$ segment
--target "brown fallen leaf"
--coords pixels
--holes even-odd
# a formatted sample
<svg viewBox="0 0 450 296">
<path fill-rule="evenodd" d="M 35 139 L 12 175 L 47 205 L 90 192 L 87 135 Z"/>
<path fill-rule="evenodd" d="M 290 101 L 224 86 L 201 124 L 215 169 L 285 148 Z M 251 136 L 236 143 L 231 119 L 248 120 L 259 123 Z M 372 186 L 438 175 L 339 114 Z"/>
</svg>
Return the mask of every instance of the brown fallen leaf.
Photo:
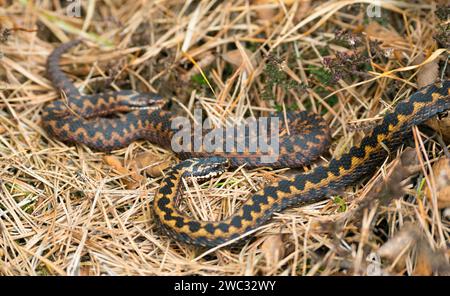
<svg viewBox="0 0 450 296">
<path fill-rule="evenodd" d="M 432 268 L 432 264 L 430 260 L 431 255 L 430 252 L 430 248 L 428 248 L 422 243 L 421 242 L 418 246 L 417 254 L 416 259 L 416 265 L 413 272 L 413 275 L 418 276 L 431 276 L 433 271 Z"/>
<path fill-rule="evenodd" d="M 450 274 L 450 265 L 448 262 L 444 249 L 433 250 L 429 244 L 427 239 L 418 226 L 411 222 L 405 224 L 395 236 L 391 238 L 383 245 L 379 249 L 377 253 L 380 257 L 385 259 L 394 264 L 394 269 L 398 271 L 403 270 L 406 266 L 406 260 L 410 254 L 414 256 L 415 265 L 413 271 L 413 275 L 423 276 L 438 275 L 446 275 Z"/>
<path fill-rule="evenodd" d="M 151 152 L 147 151 L 139 154 L 130 162 L 130 166 L 133 170 L 137 172 L 139 170 L 145 169 L 146 172 L 152 177 L 158 177 L 162 175 L 162 171 L 168 168 L 172 164 L 170 160 L 166 158 L 163 158 Z"/>
<path fill-rule="evenodd" d="M 438 62 L 437 60 L 433 60 L 433 61 L 422 66 L 418 71 L 417 75 L 417 79 L 418 87 L 420 88 L 432 83 L 438 78 L 439 74 L 439 67 Z M 422 54 L 417 57 L 413 62 L 414 66 L 420 64 L 426 60 L 425 56 Z"/>
<path fill-rule="evenodd" d="M 131 177 L 132 181 L 125 181 L 126 183 L 126 187 L 129 189 L 133 189 L 138 187 L 140 182 L 144 179 L 144 177 L 140 175 L 134 170 L 130 170 L 126 168 L 123 166 L 121 161 L 116 157 L 112 155 L 105 155 L 103 158 L 104 162 L 118 172 L 119 174 L 128 175 Z"/>
<path fill-rule="evenodd" d="M 6 132 L 7 131 L 6 128 L 0 125 L 0 134 L 2 134 Z"/>
<path fill-rule="evenodd" d="M 440 133 L 441 134 L 443 139 L 448 142 L 450 141 L 450 116 L 449 116 L 439 119 L 432 119 L 427 121 L 426 124 L 434 130 Z"/>
<path fill-rule="evenodd" d="M 259 19 L 267 22 L 271 20 L 277 13 L 277 9 L 275 8 L 260 8 L 256 10 L 256 13 Z M 263 5 L 270 4 L 274 4 L 274 2 L 269 0 L 251 0 L 252 4 L 257 5 Z"/>
<path fill-rule="evenodd" d="M 90 265 L 82 265 L 84 266 L 80 266 L 79 275 L 82 276 L 87 276 L 92 275 L 92 269 Z"/>
<path fill-rule="evenodd" d="M 433 164 L 432 169 L 433 174 L 435 181 L 438 206 L 439 209 L 450 207 L 450 159 L 446 157 L 443 157 Z M 428 198 L 432 199 L 432 193 L 430 187 L 426 186 L 425 190 L 425 194 Z"/>
<path fill-rule="evenodd" d="M 261 246 L 261 250 L 265 258 L 266 262 L 266 267 L 268 271 L 273 270 L 284 256 L 284 246 L 281 234 L 274 234 L 266 237 L 262 245 Z"/>
<path fill-rule="evenodd" d="M 396 235 L 391 238 L 378 249 L 377 253 L 381 258 L 385 258 L 390 262 L 395 264 L 394 268 L 397 270 L 403 270 L 406 264 L 406 259 L 411 249 L 415 244 L 420 237 L 420 233 L 416 226 L 411 223 L 406 223 L 402 228 Z"/>
<path fill-rule="evenodd" d="M 299 5 L 294 18 L 294 21 L 299 22 L 308 14 L 311 8 L 311 0 L 303 0 Z"/>
<path fill-rule="evenodd" d="M 371 22 L 365 27 L 365 32 L 369 38 L 378 40 L 382 42 L 382 47 L 392 47 L 394 43 L 395 44 L 404 44 L 405 42 L 404 38 L 397 33 L 397 32 L 392 29 L 389 29 L 379 24 L 378 22 L 374 21 L 375 22 Z"/>
<path fill-rule="evenodd" d="M 261 5 L 259 6 L 267 5 L 271 5 L 274 7 L 262 8 L 258 9 L 257 8 L 256 13 L 259 19 L 266 21 L 271 22 L 277 13 L 278 7 L 280 7 L 280 0 L 252 0 L 251 3 L 254 5 Z M 291 6 L 296 0 L 281 0 L 285 6 Z"/>
<path fill-rule="evenodd" d="M 390 203 L 393 199 L 400 198 L 404 195 L 405 191 L 403 189 L 408 184 L 402 184 L 403 181 L 420 171 L 419 161 L 415 149 L 408 146 L 391 164 L 385 177 L 380 176 L 380 178 L 370 190 L 367 194 L 366 200 L 378 200 L 381 204 L 386 205 Z"/>
<path fill-rule="evenodd" d="M 444 249 L 433 250 L 424 238 L 423 236 L 418 242 L 416 248 L 415 266 L 412 274 L 416 276 L 428 276 L 435 275 L 446 276 L 450 275 L 450 265 L 446 257 L 446 250 Z"/>
<path fill-rule="evenodd" d="M 129 171 L 123 166 L 121 162 L 117 157 L 110 155 L 105 155 L 103 158 L 104 162 L 111 167 L 121 174 L 128 174 Z"/>
<path fill-rule="evenodd" d="M 365 27 L 364 31 L 370 40 L 376 40 L 380 42 L 380 48 L 386 50 L 386 55 L 388 52 L 390 57 L 391 56 L 399 58 L 399 61 L 403 60 L 403 56 L 402 51 L 398 48 L 401 48 L 408 44 L 406 40 L 392 28 L 387 28 L 381 25 L 377 22 L 372 22 Z"/>
<path fill-rule="evenodd" d="M 229 51 L 222 55 L 223 59 L 227 62 L 237 67 L 240 67 L 245 61 L 245 59 L 250 59 L 250 61 L 253 67 L 256 68 L 258 63 L 260 59 L 260 56 L 258 55 L 252 58 L 251 57 L 253 56 L 253 52 L 249 50 L 244 48 L 243 50 L 237 49 Z M 249 71 L 248 67 L 245 68 Z M 242 56 L 246 54 L 246 57 Z"/>
</svg>

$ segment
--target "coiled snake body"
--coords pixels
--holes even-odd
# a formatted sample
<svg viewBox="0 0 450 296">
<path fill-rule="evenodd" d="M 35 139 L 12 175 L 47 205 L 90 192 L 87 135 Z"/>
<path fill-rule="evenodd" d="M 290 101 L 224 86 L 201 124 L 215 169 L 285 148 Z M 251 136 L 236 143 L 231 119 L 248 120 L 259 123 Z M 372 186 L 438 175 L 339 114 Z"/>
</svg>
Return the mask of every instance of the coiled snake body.
<svg viewBox="0 0 450 296">
<path fill-rule="evenodd" d="M 397 105 L 394 111 L 385 115 L 382 121 L 358 145 L 351 148 L 349 152 L 332 160 L 326 165 L 317 167 L 306 173 L 300 174 L 288 180 L 282 180 L 268 185 L 251 196 L 235 214 L 221 221 L 197 221 L 180 212 L 176 207 L 177 200 L 180 194 L 181 179 L 190 176 L 204 179 L 223 173 L 230 164 L 233 168 L 246 163 L 250 168 L 268 164 L 258 162 L 262 152 L 249 153 L 232 151 L 224 153 L 221 149 L 211 152 L 186 152 L 178 154 L 182 158 L 189 158 L 172 167 L 163 179 L 159 190 L 154 198 L 153 209 L 155 218 L 167 233 L 176 239 L 187 243 L 211 247 L 241 236 L 268 221 L 274 212 L 279 212 L 291 206 L 317 202 L 345 187 L 352 185 L 376 170 L 389 154 L 397 149 L 410 134 L 412 127 L 450 108 L 450 80 L 425 87 Z M 48 104 L 44 110 L 43 121 L 47 130 L 64 141 L 83 143 L 95 149 L 108 151 L 125 146 L 137 139 L 147 139 L 164 147 L 170 148 L 170 140 L 174 133 L 170 126 L 175 115 L 160 108 L 164 103 L 163 98 L 153 93 L 139 93 L 132 91 L 122 91 L 92 95 L 81 95 L 59 67 L 59 61 L 61 54 L 80 42 L 76 40 L 64 44 L 53 51 L 48 60 L 48 69 L 49 75 L 56 88 L 64 92 L 67 97 L 67 102 L 60 100 Z M 303 112 L 288 114 L 286 123 L 295 135 L 280 137 L 280 156 L 272 167 L 297 167 L 311 163 L 328 145 L 330 137 L 324 121 L 315 115 Z M 116 118 L 101 117 L 118 112 L 127 112 L 122 117 Z"/>
</svg>

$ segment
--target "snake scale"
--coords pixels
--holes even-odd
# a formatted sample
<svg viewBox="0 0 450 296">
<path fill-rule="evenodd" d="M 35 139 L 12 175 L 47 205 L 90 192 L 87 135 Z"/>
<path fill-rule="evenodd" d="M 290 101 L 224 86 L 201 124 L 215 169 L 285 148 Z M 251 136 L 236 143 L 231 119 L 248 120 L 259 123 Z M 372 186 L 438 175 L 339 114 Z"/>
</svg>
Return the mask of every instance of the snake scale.
<svg viewBox="0 0 450 296">
<path fill-rule="evenodd" d="M 294 205 L 298 206 L 320 201 L 346 187 L 353 185 L 376 170 L 378 166 L 410 136 L 412 126 L 417 125 L 450 108 L 450 81 L 445 81 L 429 85 L 412 94 L 409 98 L 398 103 L 394 110 L 386 115 L 358 145 L 351 148 L 349 152 L 331 160 L 328 164 L 316 167 L 308 172 L 299 174 L 289 179 L 278 181 L 266 186 L 248 198 L 237 212 L 222 221 L 198 221 L 180 212 L 176 206 L 180 195 L 182 179 L 191 176 L 204 180 L 223 173 L 228 166 L 235 167 L 245 164 L 249 167 L 268 166 L 259 162 L 261 151 L 256 153 L 232 151 L 224 153 L 219 150 L 211 152 L 184 152 L 177 155 L 184 160 L 174 166 L 166 173 L 154 198 L 152 207 L 156 220 L 169 235 L 182 242 L 202 246 L 213 247 L 242 236 L 265 223 L 276 213 Z M 140 93 L 128 90 L 89 95 L 82 95 L 64 73 L 60 70 L 59 63 L 61 55 L 81 41 L 75 40 L 64 44 L 53 50 L 48 59 L 48 68 L 49 76 L 55 87 L 66 95 L 67 99 L 50 102 L 44 109 L 43 122 L 48 131 L 64 141 L 81 143 L 98 150 L 108 151 L 125 146 L 137 139 L 145 139 L 170 149 L 170 140 L 174 133 L 171 123 L 175 115 L 162 109 L 165 99 L 155 93 Z M 272 167 L 298 167 L 309 164 L 321 154 L 329 144 L 330 136 L 325 122 L 316 115 L 304 112 L 293 112 L 286 115 L 286 126 L 294 133 L 280 137 L 280 156 Z M 118 113 L 124 113 L 118 117 L 106 117 Z"/>
</svg>

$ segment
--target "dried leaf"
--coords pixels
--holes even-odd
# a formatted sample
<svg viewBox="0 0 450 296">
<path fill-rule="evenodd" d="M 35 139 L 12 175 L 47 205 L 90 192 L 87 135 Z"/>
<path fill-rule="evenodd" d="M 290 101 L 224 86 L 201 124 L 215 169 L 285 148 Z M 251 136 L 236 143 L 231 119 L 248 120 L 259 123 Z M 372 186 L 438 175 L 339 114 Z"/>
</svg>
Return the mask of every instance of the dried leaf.
<svg viewBox="0 0 450 296">
<path fill-rule="evenodd" d="M 403 43 L 405 42 L 404 38 L 400 36 L 397 32 L 382 26 L 377 22 L 375 21 L 370 23 L 370 24 L 366 26 L 365 31 L 366 33 L 369 38 L 378 40 L 382 42 L 382 46 L 385 47 L 391 47 L 395 43 Z"/>
<path fill-rule="evenodd" d="M 275 17 L 276 13 L 276 9 L 272 8 L 264 8 L 262 9 L 258 9 L 257 8 L 256 13 L 259 19 L 263 20 L 268 22 Z M 252 2 L 254 2 L 257 4 L 266 4 L 262 2 L 266 2 L 268 1 L 260 0 L 256 0 Z"/>
<path fill-rule="evenodd" d="M 273 18 L 277 13 L 277 8 L 275 8 L 280 6 L 280 0 L 253 0 L 251 1 L 253 5 L 271 5 L 274 7 L 272 8 L 265 8 L 257 9 L 256 11 L 258 18 L 262 20 L 271 21 Z M 294 2 L 296 0 L 282 0 L 283 3 L 287 6 L 291 6 Z"/>
<path fill-rule="evenodd" d="M 166 160 L 157 165 L 151 167 L 145 170 L 151 177 L 158 177 L 162 175 L 163 170 L 168 169 L 166 168 L 170 167 L 171 163 L 170 161 Z"/>
<path fill-rule="evenodd" d="M 432 169 L 433 174 L 435 181 L 438 206 L 439 209 L 450 207 L 450 159 L 444 157 L 439 159 L 436 163 L 433 164 Z M 425 193 L 428 198 L 432 198 L 432 193 L 428 185 L 425 189 Z"/>
<path fill-rule="evenodd" d="M 405 263 L 406 256 L 411 247 L 413 247 L 416 241 L 420 236 L 419 232 L 416 227 L 411 223 L 409 224 L 405 224 L 401 230 L 393 237 L 389 239 L 386 243 L 381 246 L 377 252 L 379 256 L 386 259 L 391 262 L 397 262 L 396 267 L 400 269 L 404 267 Z"/>
<path fill-rule="evenodd" d="M 125 181 L 126 183 L 126 187 L 129 189 L 133 189 L 138 187 L 140 182 L 144 179 L 144 177 L 138 174 L 136 170 L 129 170 L 123 166 L 121 162 L 117 157 L 111 155 L 107 155 L 103 157 L 103 161 L 107 164 L 117 171 L 119 174 L 128 175 L 132 178 L 132 181 Z"/>
<path fill-rule="evenodd" d="M 84 266 L 80 266 L 80 268 L 79 275 L 82 276 L 87 276 L 92 275 L 92 267 L 89 265 L 82 265 Z"/>
<path fill-rule="evenodd" d="M 243 48 L 244 49 L 238 49 L 229 51 L 223 55 L 223 59 L 229 63 L 237 67 L 239 67 L 244 63 L 250 61 L 251 65 L 255 68 L 256 68 L 258 63 L 260 60 L 260 55 L 254 55 L 252 54 L 254 53 L 247 49 Z M 250 72 L 248 68 L 251 68 L 249 67 L 245 67 L 245 69 L 249 72 Z M 242 55 L 246 55 L 245 57 Z"/>
<path fill-rule="evenodd" d="M 299 6 L 296 12 L 294 20 L 297 22 L 301 21 L 306 15 L 307 15 L 311 8 L 311 0 L 303 0 L 299 5 Z"/>
<path fill-rule="evenodd" d="M 144 169 L 152 177 L 158 177 L 162 175 L 162 171 L 169 167 L 172 163 L 167 159 L 162 158 L 151 152 L 144 152 L 139 154 L 131 161 L 130 166 L 135 170 L 140 170 Z"/>
<path fill-rule="evenodd" d="M 430 246 L 425 239 L 421 239 L 417 244 L 416 261 L 415 267 L 413 271 L 413 275 L 420 276 L 440 275 L 444 276 L 448 276 L 450 273 L 450 265 L 446 257 L 446 250 L 444 249 L 433 250 Z"/>
<path fill-rule="evenodd" d="M 414 253 L 409 252 L 414 248 L 416 250 L 414 259 L 416 263 L 413 274 L 427 276 L 435 274 L 444 275 L 450 273 L 450 266 L 447 259 L 446 260 L 445 250 L 438 250 L 434 251 L 430 246 L 424 234 L 420 231 L 418 227 L 412 223 L 406 223 L 398 233 L 384 244 L 377 252 L 380 257 L 384 258 L 393 263 L 396 263 L 395 268 L 399 270 L 404 269 L 407 256 Z"/>
<path fill-rule="evenodd" d="M 401 179 L 403 180 L 412 175 L 417 173 L 421 170 L 420 163 L 418 158 L 416 149 L 409 147 L 407 147 L 401 154 L 399 157 L 400 159 L 400 163 L 401 167 L 403 170 L 402 178 Z M 394 170 L 396 169 L 395 167 Z"/>
<path fill-rule="evenodd" d="M 420 88 L 435 82 L 439 75 L 439 66 L 437 61 L 436 59 L 431 62 L 426 64 L 419 69 L 417 75 L 417 80 L 419 89 Z M 426 60 L 425 56 L 423 55 L 419 55 L 413 62 L 414 65 L 420 64 Z"/>
<path fill-rule="evenodd" d="M 393 56 L 396 60 L 400 61 L 403 60 L 403 51 L 396 49 L 394 49 L 393 52 Z"/>
<path fill-rule="evenodd" d="M 266 266 L 268 270 L 271 270 L 276 267 L 278 263 L 284 256 L 284 247 L 281 234 L 273 234 L 275 235 L 270 235 L 266 238 L 261 247 L 261 250 L 266 260 Z"/>
<path fill-rule="evenodd" d="M 416 264 L 415 268 L 413 272 L 413 275 L 418 276 L 428 276 L 432 275 L 433 269 L 432 270 L 431 255 L 431 250 L 425 246 L 423 242 L 419 243 L 418 248 L 416 259 Z"/>
<path fill-rule="evenodd" d="M 448 115 L 447 117 L 440 119 L 432 119 L 427 121 L 426 124 L 434 130 L 442 134 L 443 139 L 446 141 L 450 141 L 450 118 Z"/>
<path fill-rule="evenodd" d="M 110 166 L 119 173 L 122 174 L 128 174 L 129 172 L 122 164 L 120 160 L 116 157 L 111 155 L 105 155 L 103 158 L 104 162 L 108 165 Z"/>
</svg>

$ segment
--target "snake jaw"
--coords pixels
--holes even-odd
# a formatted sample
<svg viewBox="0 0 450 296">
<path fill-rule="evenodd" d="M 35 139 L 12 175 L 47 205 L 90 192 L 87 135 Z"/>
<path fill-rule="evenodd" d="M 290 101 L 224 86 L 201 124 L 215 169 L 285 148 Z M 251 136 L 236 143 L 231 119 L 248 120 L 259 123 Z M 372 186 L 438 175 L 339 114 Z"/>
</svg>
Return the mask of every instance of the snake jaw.
<svg viewBox="0 0 450 296">
<path fill-rule="evenodd" d="M 131 90 L 123 90 L 116 93 L 116 95 L 120 97 L 120 103 L 126 107 L 131 110 L 142 110 L 157 109 L 161 109 L 165 105 L 166 101 L 164 97 L 156 93 L 149 92 L 147 93 L 141 93 Z"/>
<path fill-rule="evenodd" d="M 131 109 L 160 109 L 165 105 L 166 101 L 161 95 L 154 93 L 139 93 L 132 97 L 132 100 L 130 100 L 130 105 Z"/>
<path fill-rule="evenodd" d="M 229 162 L 227 158 L 221 157 L 209 157 L 205 158 L 194 158 L 186 160 L 180 163 L 179 166 L 183 172 L 183 176 L 188 177 L 186 176 L 192 177 L 199 181 L 207 180 L 220 175 L 226 171 L 229 166 Z"/>
</svg>

